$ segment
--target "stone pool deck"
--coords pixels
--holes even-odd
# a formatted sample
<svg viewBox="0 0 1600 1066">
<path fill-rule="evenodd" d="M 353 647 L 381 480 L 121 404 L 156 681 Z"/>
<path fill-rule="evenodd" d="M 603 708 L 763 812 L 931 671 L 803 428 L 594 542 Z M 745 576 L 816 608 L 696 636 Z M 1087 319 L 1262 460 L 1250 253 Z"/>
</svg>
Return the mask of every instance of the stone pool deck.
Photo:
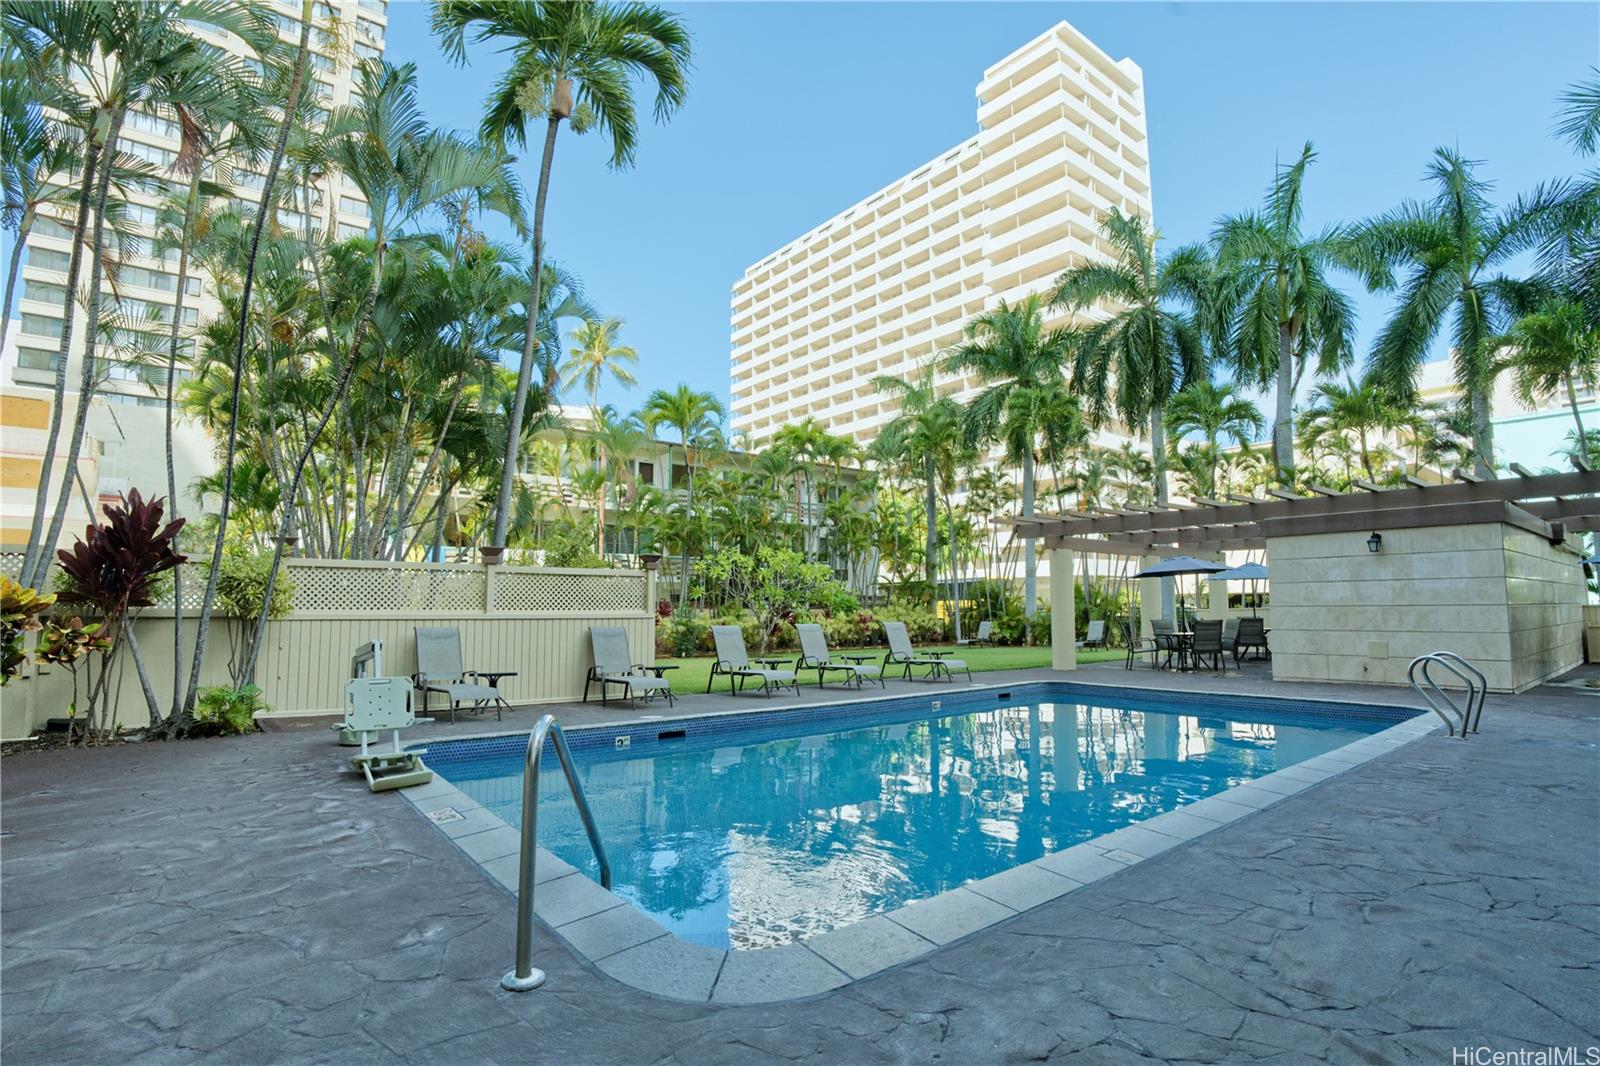
<svg viewBox="0 0 1600 1066">
<path fill-rule="evenodd" d="M 522 996 L 498 990 L 512 950 L 513 899 L 400 796 L 374 794 L 344 773 L 326 729 L 309 728 L 238 739 L 21 755 L 0 764 L 0 1056 L 8 1063 L 906 1063 L 1238 1061 L 1449 1062 L 1452 1047 L 1521 1048 L 1600 1045 L 1600 698 L 1578 689 L 1549 687 L 1517 697 L 1491 696 L 1481 735 L 1463 743 L 1434 732 L 1214 830 L 911 961 L 806 1000 L 757 1006 L 692 1005 L 654 997 L 610 978 L 541 930 L 535 961 L 550 974 L 546 988 Z M 1270 683 L 1253 671 L 1224 680 L 1094 667 L 1068 681 L 1416 705 L 1408 690 Z M 672 713 L 771 707 L 778 700 L 698 696 Z M 527 728 L 526 710 L 504 721 L 431 727 L 435 737 Z M 568 727 L 629 718 L 631 711 L 558 708 Z M 980 683 L 1063 678 L 1047 671 L 980 675 Z"/>
</svg>

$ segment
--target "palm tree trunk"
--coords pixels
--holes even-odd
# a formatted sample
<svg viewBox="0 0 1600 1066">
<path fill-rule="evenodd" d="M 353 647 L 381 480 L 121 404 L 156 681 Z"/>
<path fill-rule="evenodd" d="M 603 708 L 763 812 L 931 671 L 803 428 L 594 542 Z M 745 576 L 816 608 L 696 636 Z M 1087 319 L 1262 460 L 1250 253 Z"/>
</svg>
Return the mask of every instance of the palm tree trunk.
<svg viewBox="0 0 1600 1066">
<path fill-rule="evenodd" d="M 925 572 L 932 596 L 937 586 L 936 559 L 937 537 L 936 521 L 937 511 L 934 462 L 931 454 L 924 457 L 926 534 L 925 541 Z"/>
<path fill-rule="evenodd" d="M 53 547 L 59 539 L 69 504 L 86 430 L 87 419 L 96 384 L 95 353 L 98 347 L 101 309 L 101 290 L 104 274 L 102 254 L 104 246 L 105 212 L 112 168 L 109 162 L 100 169 L 95 196 L 95 218 L 91 244 L 91 264 L 86 335 L 75 420 L 54 511 L 44 545 Z M 114 153 L 126 113 L 125 107 L 112 112 L 107 134 L 108 153 Z M 36 562 L 32 585 L 42 588 L 53 556 L 47 546 Z"/>
<path fill-rule="evenodd" d="M 1294 367 L 1291 323 L 1285 322 L 1279 325 L 1277 378 L 1276 385 L 1276 406 L 1273 430 L 1274 461 L 1279 485 L 1287 488 L 1292 484 L 1294 465 L 1293 416 L 1294 384 Z"/>
<path fill-rule="evenodd" d="M 679 602 L 679 612 L 686 610 L 689 584 L 689 562 L 690 548 L 689 539 L 694 517 L 694 471 L 686 434 L 683 439 L 685 459 L 687 490 L 685 512 L 684 536 L 681 556 Z M 668 478 L 670 487 L 670 453 L 668 459 Z"/>
<path fill-rule="evenodd" d="M 185 202 L 175 303 L 169 337 L 167 395 L 165 405 L 165 461 L 167 480 L 169 515 L 174 519 L 180 517 L 175 470 L 174 443 L 174 405 L 175 401 L 177 356 L 195 214 L 197 209 L 201 168 L 197 165 L 192 173 Z M 169 714 L 175 715 L 181 710 L 183 690 L 181 639 L 183 616 L 183 568 L 181 564 L 173 569 L 173 695 Z M 153 714 L 152 724 L 159 724 L 159 719 Z"/>
<path fill-rule="evenodd" d="M 1151 441 L 1155 502 L 1159 505 L 1164 505 L 1168 502 L 1169 494 L 1167 483 L 1167 461 L 1164 431 L 1164 404 L 1155 404 L 1151 410 Z"/>
<path fill-rule="evenodd" d="M 1034 539 L 1030 537 L 1023 540 L 1024 567 L 1024 584 L 1025 644 L 1032 644 L 1032 630 L 1033 620 L 1037 613 L 1037 563 Z M 1031 449 L 1024 450 L 1021 463 L 1022 477 L 1022 517 L 1028 518 L 1033 516 L 1035 509 L 1035 477 L 1034 460 Z"/>
<path fill-rule="evenodd" d="M 268 171 L 264 181 L 241 290 L 239 318 L 232 372 L 229 427 L 224 453 L 224 483 L 207 583 L 198 618 L 195 647 L 186 693 L 181 710 L 169 720 L 169 728 L 193 707 L 204 657 L 219 576 L 233 490 L 234 464 L 236 457 L 242 381 L 245 369 L 250 307 L 262 233 L 273 206 L 276 181 L 283 162 L 295 112 L 305 83 L 313 9 L 312 0 L 302 0 L 299 38 L 292 78 Z M 275 554 L 273 571 L 266 586 L 270 593 L 262 598 L 264 607 L 270 609 L 277 559 Z M 299 485 L 283 496 L 286 512 L 291 512 Z M 280 538 L 278 552 L 280 556 L 283 544 Z"/>
<path fill-rule="evenodd" d="M 951 590 L 952 609 L 955 640 L 960 641 L 962 637 L 959 549 L 959 540 L 956 527 L 951 494 L 945 493 L 945 505 L 950 534 Z"/>
<path fill-rule="evenodd" d="M 555 144 L 561 115 L 553 111 L 549 117 L 534 207 L 531 280 L 523 350 L 507 436 L 491 545 L 504 548 L 512 505 L 513 484 L 516 474 L 520 436 L 538 341 L 537 329 L 542 277 L 542 246 L 545 211 Z"/>
<path fill-rule="evenodd" d="M 33 212 L 31 208 L 24 211 L 20 220 L 9 262 L 7 278 L 5 287 L 3 308 L 0 308 L 0 350 L 4 350 L 4 344 L 9 330 L 10 316 L 19 271 L 22 252 L 31 230 L 33 219 Z"/>
<path fill-rule="evenodd" d="M 19 578 L 23 585 L 38 588 L 55 542 L 42 541 L 43 526 L 54 457 L 58 443 L 65 397 L 67 356 L 70 349 L 76 312 L 76 292 L 81 271 L 82 252 L 101 152 L 97 141 L 90 135 L 85 151 L 83 179 L 80 184 L 64 302 L 63 331 L 59 344 L 49 426 L 37 485 L 28 541 Z M 9 314 L 9 304 L 0 314 Z"/>
<path fill-rule="evenodd" d="M 1577 434 L 1578 451 L 1586 466 L 1592 465 L 1585 427 L 1583 423 L 1577 398 L 1572 374 L 1570 372 L 1563 375 L 1565 386 L 1570 407 L 1576 424 Z"/>
<path fill-rule="evenodd" d="M 1474 386 L 1470 401 L 1474 440 L 1475 462 L 1475 473 L 1481 478 L 1494 479 L 1494 446 L 1491 401 L 1487 391 L 1481 386 Z"/>
</svg>

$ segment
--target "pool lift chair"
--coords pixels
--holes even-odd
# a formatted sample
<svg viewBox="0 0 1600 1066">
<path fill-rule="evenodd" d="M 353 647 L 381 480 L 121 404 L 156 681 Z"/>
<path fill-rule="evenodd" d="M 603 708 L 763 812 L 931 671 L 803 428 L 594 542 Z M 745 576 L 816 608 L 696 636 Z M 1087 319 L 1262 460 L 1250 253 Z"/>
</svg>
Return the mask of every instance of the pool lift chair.
<svg viewBox="0 0 1600 1066">
<path fill-rule="evenodd" d="M 350 766 L 363 774 L 371 790 L 377 792 L 427 784 L 433 780 L 433 773 L 420 759 L 427 749 L 401 750 L 400 730 L 415 724 L 432 722 L 431 718 L 415 718 L 410 678 L 364 677 L 350 680 L 345 687 L 345 720 L 332 726 L 337 730 L 348 730 L 359 736 L 360 752 L 349 757 Z M 387 751 L 372 751 L 371 743 L 378 732 L 392 730 L 392 748 Z"/>
</svg>

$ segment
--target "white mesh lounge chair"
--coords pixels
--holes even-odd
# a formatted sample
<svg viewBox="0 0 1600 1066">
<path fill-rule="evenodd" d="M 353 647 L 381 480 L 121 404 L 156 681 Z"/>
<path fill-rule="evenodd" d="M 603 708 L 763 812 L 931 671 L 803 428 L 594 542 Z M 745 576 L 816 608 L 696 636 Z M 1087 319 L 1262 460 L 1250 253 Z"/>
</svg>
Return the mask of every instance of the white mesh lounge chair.
<svg viewBox="0 0 1600 1066">
<path fill-rule="evenodd" d="M 918 653 L 913 647 L 904 622 L 886 620 L 883 624 L 889 645 L 889 651 L 884 658 L 884 671 L 893 666 L 904 666 L 904 678 L 911 680 L 913 668 L 925 668 L 924 679 L 953 678 L 953 671 L 958 670 L 966 672 L 969 682 L 973 679 L 965 660 L 947 658 L 949 653 L 941 652 Z"/>
<path fill-rule="evenodd" d="M 415 627 L 417 671 L 413 679 L 416 688 L 422 692 L 425 712 L 432 693 L 440 693 L 446 696 L 450 705 L 450 721 L 455 724 L 457 707 L 465 702 L 476 715 L 493 705 L 499 720 L 503 720 L 502 710 L 510 708 L 498 690 L 499 679 L 518 676 L 515 671 L 470 671 L 464 670 L 459 629 L 452 627 Z"/>
<path fill-rule="evenodd" d="M 827 672 L 842 673 L 846 682 L 854 682 L 859 689 L 865 680 L 877 680 L 882 687 L 887 688 L 881 666 L 865 662 L 870 656 L 842 656 L 846 661 L 836 661 L 831 658 L 823 629 L 820 624 L 811 623 L 795 625 L 801 644 L 802 655 L 795 665 L 797 669 L 817 669 L 819 689 L 824 685 Z"/>
<path fill-rule="evenodd" d="M 979 625 L 976 635 L 970 638 L 965 638 L 957 641 L 958 646 L 985 645 L 993 645 L 993 624 L 991 620 L 982 620 Z"/>
<path fill-rule="evenodd" d="M 623 688 L 631 704 L 639 697 L 649 700 L 658 695 L 664 695 L 670 705 L 676 702 L 669 682 L 644 664 L 632 662 L 627 631 L 621 627 L 591 627 L 589 631 L 594 663 L 589 670 L 583 699 L 586 703 L 592 686 L 599 683 L 603 704 L 607 703 L 610 686 Z"/>
<path fill-rule="evenodd" d="M 774 688 L 790 687 L 798 695 L 798 679 L 793 671 L 777 669 L 776 665 L 787 660 L 768 658 L 757 660 L 762 667 L 753 666 L 746 649 L 741 628 L 735 625 L 716 625 L 712 629 L 717 658 L 708 681 L 707 692 L 710 692 L 716 676 L 723 674 L 730 676 L 730 694 L 742 691 L 747 680 L 758 679 L 761 691 L 770 697 Z"/>
<path fill-rule="evenodd" d="M 348 730 L 359 738 L 360 752 L 349 757 L 350 765 L 362 773 L 372 791 L 390 790 L 429 783 L 434 774 L 423 763 L 421 757 L 426 749 L 401 751 L 400 730 L 420 722 L 430 722 L 429 718 L 416 718 L 413 713 L 412 688 L 405 678 L 363 677 L 348 681 L 345 691 L 345 719 L 333 725 L 334 730 Z M 387 730 L 393 730 L 392 749 L 385 752 L 373 752 L 368 745 L 376 733 Z"/>
<path fill-rule="evenodd" d="M 1105 643 L 1105 622 L 1101 620 L 1091 620 L 1088 624 L 1084 639 L 1076 642 L 1074 647 L 1081 648 L 1096 648 L 1103 647 Z"/>
</svg>

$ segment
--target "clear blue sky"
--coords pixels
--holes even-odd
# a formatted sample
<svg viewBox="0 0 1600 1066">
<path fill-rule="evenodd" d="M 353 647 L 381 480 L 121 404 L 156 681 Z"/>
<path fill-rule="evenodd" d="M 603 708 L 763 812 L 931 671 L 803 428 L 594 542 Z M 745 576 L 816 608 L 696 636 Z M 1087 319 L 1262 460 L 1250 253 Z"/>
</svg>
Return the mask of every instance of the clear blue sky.
<svg viewBox="0 0 1600 1066">
<path fill-rule="evenodd" d="M 631 410 L 651 388 L 687 383 L 728 396 L 729 288 L 745 266 L 976 131 L 974 90 L 984 68 L 1065 17 L 1116 59 L 1128 55 L 1144 69 L 1157 227 L 1172 243 L 1203 239 L 1217 216 L 1255 204 L 1281 156 L 1291 156 L 1309 138 L 1321 154 L 1307 185 L 1310 225 L 1365 217 L 1425 191 L 1419 180 L 1432 147 L 1446 143 L 1479 160 L 1504 200 L 1547 178 L 1577 173 L 1582 167 L 1550 134 L 1558 93 L 1598 61 L 1600 4 L 1314 4 L 704 3 L 677 5 L 695 37 L 695 64 L 688 104 L 668 126 L 644 128 L 635 169 L 611 173 L 600 137 L 561 134 L 550 198 L 547 242 L 552 255 L 580 273 L 599 308 L 627 320 L 622 337 L 640 352 L 637 390 L 607 386 L 600 399 Z M 464 70 L 445 61 L 428 32 L 428 5 L 398 0 L 390 5 L 388 57 L 417 63 L 424 105 L 434 123 L 475 130 L 483 97 L 505 58 L 481 47 Z M 1359 300 L 1363 352 L 1386 310 L 1383 298 L 1359 294 L 1353 279 L 1347 287 Z M 535 158 L 522 166 L 531 188 Z"/>
</svg>

